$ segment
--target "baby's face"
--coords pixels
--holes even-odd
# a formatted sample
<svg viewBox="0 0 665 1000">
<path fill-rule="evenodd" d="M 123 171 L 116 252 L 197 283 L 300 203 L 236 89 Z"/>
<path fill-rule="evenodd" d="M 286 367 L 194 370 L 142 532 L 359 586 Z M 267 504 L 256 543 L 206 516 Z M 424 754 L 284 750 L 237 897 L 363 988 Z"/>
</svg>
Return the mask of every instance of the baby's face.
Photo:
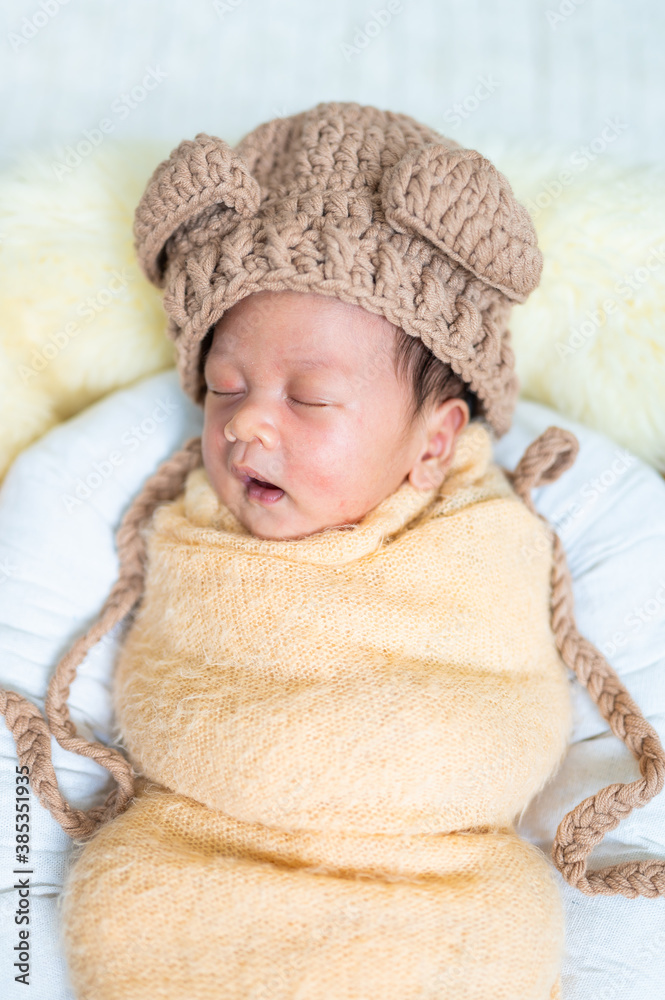
<svg viewBox="0 0 665 1000">
<path fill-rule="evenodd" d="M 206 391 L 202 440 L 203 462 L 214 491 L 252 535 L 267 539 L 295 539 L 328 528 L 354 524 L 409 478 L 417 489 L 429 489 L 442 481 L 454 449 L 454 439 L 469 419 L 466 403 L 454 399 L 442 404 L 430 424 L 407 425 L 412 390 L 394 374 L 395 327 L 384 318 L 332 297 L 287 291 L 262 291 L 242 299 L 219 320 L 205 365 Z M 279 489 L 265 489 L 248 480 L 250 475 Z"/>
</svg>

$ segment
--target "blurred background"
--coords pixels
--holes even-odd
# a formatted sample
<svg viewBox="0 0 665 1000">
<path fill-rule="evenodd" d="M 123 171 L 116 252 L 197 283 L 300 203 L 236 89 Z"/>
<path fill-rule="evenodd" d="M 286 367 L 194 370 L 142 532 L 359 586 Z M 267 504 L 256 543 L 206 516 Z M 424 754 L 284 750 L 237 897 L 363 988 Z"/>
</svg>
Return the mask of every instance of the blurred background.
<svg viewBox="0 0 665 1000">
<path fill-rule="evenodd" d="M 24 150 L 40 147 L 55 160 L 67 145 L 74 146 L 106 118 L 116 139 L 153 137 L 169 148 L 203 130 L 233 143 L 263 120 L 295 113 L 320 101 L 351 100 L 411 114 L 465 145 L 500 143 L 557 143 L 573 152 L 599 134 L 609 118 L 626 126 L 612 143 L 612 154 L 650 161 L 665 153 L 665 5 L 655 0 L 338 0 L 187 0 L 5 0 L 0 11 L 2 55 L 0 65 L 3 99 L 1 166 Z"/>
</svg>

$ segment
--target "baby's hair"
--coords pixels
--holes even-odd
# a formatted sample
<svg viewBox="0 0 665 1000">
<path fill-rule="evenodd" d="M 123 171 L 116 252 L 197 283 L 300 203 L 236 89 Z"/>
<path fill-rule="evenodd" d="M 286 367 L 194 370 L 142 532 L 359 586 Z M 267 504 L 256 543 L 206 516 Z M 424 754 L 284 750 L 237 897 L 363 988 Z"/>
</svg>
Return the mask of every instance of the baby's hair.
<svg viewBox="0 0 665 1000">
<path fill-rule="evenodd" d="M 465 381 L 453 371 L 451 365 L 440 360 L 423 342 L 420 338 L 409 335 L 403 329 L 398 328 L 395 344 L 395 370 L 398 378 L 405 378 L 411 385 L 412 390 L 411 423 L 415 422 L 425 410 L 429 403 L 436 405 L 452 398 L 460 398 L 467 402 L 471 420 L 476 415 L 476 397 Z"/>
<path fill-rule="evenodd" d="M 214 324 L 208 331 L 202 342 L 199 358 L 198 369 L 200 377 L 203 381 L 203 374 L 207 357 L 211 349 L 214 336 L 215 326 Z"/>
</svg>

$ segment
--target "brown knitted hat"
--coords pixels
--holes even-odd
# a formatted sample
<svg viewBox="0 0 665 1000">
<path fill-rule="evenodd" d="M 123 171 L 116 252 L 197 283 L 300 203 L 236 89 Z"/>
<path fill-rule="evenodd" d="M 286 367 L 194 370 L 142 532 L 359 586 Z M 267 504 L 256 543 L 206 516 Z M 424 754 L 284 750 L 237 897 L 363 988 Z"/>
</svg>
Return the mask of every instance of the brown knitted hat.
<svg viewBox="0 0 665 1000">
<path fill-rule="evenodd" d="M 277 118 L 256 127 L 233 148 L 220 138 L 198 133 L 194 141 L 185 140 L 155 169 L 136 211 L 134 230 L 139 264 L 151 282 L 165 289 L 164 306 L 169 318 L 168 334 L 176 343 L 182 389 L 201 406 L 206 393 L 200 366 L 202 341 L 224 313 L 243 298 L 261 290 L 292 290 L 333 296 L 382 316 L 422 342 L 468 384 L 478 399 L 478 411 L 500 436 L 508 430 L 519 391 L 507 322 L 513 302 L 523 302 L 539 282 L 543 263 L 529 213 L 515 198 L 507 179 L 485 158 L 405 115 L 355 103 L 331 102 L 286 118 Z"/>
</svg>

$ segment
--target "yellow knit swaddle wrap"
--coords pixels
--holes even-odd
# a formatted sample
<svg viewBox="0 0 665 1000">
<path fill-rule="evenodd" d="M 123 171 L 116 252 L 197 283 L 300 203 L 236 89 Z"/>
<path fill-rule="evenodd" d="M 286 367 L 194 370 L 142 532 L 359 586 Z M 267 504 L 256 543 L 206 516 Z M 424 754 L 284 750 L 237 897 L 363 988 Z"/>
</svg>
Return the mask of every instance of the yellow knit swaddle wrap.
<svg viewBox="0 0 665 1000">
<path fill-rule="evenodd" d="M 555 995 L 563 940 L 563 912 L 552 872 L 542 854 L 514 834 L 513 820 L 556 769 L 566 748 L 571 722 L 567 675 L 550 628 L 551 549 L 545 526 L 525 507 L 493 460 L 486 426 L 472 421 L 458 438 L 454 462 L 440 491 L 418 492 L 407 481 L 353 527 L 329 529 L 303 539 L 275 541 L 252 537 L 214 493 L 203 467 L 190 472 L 183 495 L 156 510 L 149 536 L 145 594 L 118 660 L 114 696 L 117 718 L 132 761 L 147 779 L 133 805 L 91 839 L 71 871 L 63 899 L 65 947 L 78 1000 L 419 1000 L 546 1000 Z"/>
</svg>

